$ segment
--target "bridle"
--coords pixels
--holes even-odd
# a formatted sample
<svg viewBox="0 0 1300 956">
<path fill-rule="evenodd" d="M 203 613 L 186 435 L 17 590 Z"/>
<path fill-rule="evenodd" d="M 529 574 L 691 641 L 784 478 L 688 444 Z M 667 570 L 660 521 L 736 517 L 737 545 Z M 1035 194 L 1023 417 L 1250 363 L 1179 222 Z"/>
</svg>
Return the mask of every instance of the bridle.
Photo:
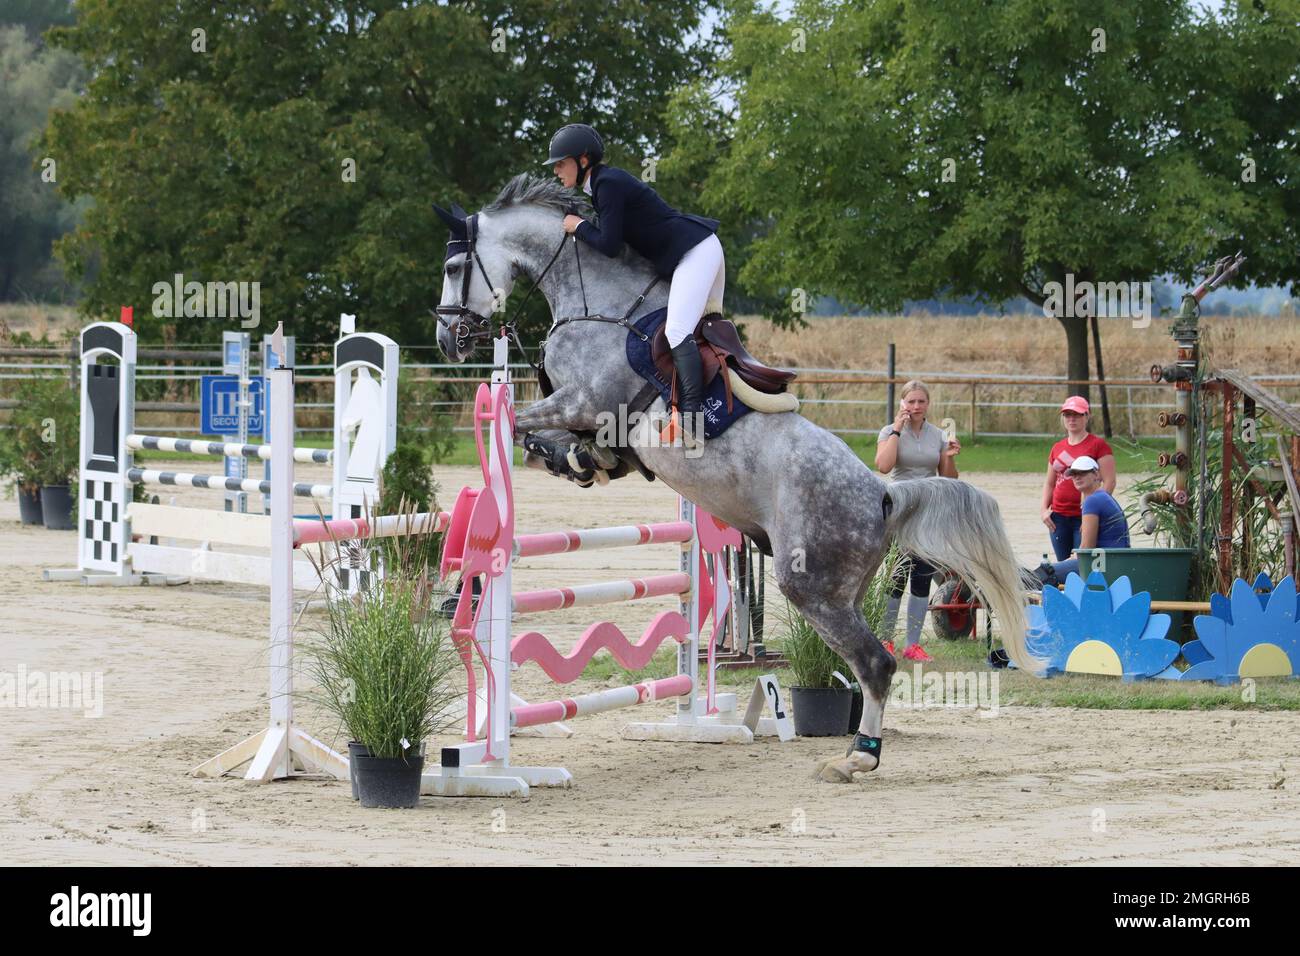
<svg viewBox="0 0 1300 956">
<path fill-rule="evenodd" d="M 470 340 L 492 337 L 491 319 L 474 311 L 468 307 L 470 285 L 474 265 L 476 263 L 495 301 L 497 287 L 491 282 L 476 248 L 478 215 L 474 214 L 465 218 L 465 238 L 448 240 L 445 263 L 455 256 L 465 253 L 466 259 L 463 269 L 459 305 L 440 305 L 433 310 L 438 322 L 455 340 L 458 351 L 463 350 Z"/>
<path fill-rule="evenodd" d="M 462 276 L 459 305 L 440 305 L 433 310 L 439 324 L 454 338 L 457 351 L 463 353 L 470 342 L 495 337 L 491 318 L 476 312 L 468 307 L 469 294 L 472 270 L 471 261 L 476 264 L 495 301 L 498 289 L 490 279 L 477 251 L 478 213 L 465 217 L 465 237 L 448 241 L 445 262 L 460 254 L 466 255 Z M 567 323 L 578 321 L 603 321 L 622 325 L 646 342 L 649 337 L 631 325 L 630 319 L 660 279 L 658 275 L 647 285 L 630 308 L 619 318 L 590 314 L 587 305 L 577 237 L 564 235 L 550 260 L 509 319 L 501 327 L 501 333 L 512 337 L 526 361 L 528 357 L 516 330 L 517 321 L 533 292 L 541 284 L 571 237 L 583 301 L 584 315 L 561 317 L 553 323 L 550 332 Z M 541 371 L 542 361 L 540 354 L 538 363 L 528 362 L 535 369 Z"/>
</svg>

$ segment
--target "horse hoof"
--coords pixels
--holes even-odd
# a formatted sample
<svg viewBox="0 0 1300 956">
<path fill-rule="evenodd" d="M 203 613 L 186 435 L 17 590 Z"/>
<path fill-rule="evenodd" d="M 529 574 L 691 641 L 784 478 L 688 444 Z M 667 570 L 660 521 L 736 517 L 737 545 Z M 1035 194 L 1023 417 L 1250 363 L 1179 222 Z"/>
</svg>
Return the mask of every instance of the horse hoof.
<svg viewBox="0 0 1300 956">
<path fill-rule="evenodd" d="M 818 775 L 819 780 L 830 783 L 853 783 L 854 773 L 865 773 L 875 770 L 879 764 L 878 759 L 872 755 L 856 752 L 847 757 L 831 759 L 821 765 Z"/>
</svg>

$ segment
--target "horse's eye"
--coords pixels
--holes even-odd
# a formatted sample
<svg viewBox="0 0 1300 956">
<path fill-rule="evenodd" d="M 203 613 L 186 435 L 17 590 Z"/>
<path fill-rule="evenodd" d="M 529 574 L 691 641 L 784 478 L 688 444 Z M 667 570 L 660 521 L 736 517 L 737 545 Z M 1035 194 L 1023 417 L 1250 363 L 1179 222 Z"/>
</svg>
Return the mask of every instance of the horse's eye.
<svg viewBox="0 0 1300 956">
<path fill-rule="evenodd" d="M 454 263 L 446 266 L 445 272 L 449 275 L 457 275 L 461 267 L 459 263 Z"/>
</svg>

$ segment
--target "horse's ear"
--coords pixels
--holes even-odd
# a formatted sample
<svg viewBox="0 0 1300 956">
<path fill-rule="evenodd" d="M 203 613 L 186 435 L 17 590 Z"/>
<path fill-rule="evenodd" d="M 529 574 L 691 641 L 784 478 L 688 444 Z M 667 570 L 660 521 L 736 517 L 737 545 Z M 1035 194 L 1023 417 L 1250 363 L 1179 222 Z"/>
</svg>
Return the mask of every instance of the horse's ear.
<svg viewBox="0 0 1300 956">
<path fill-rule="evenodd" d="M 448 227 L 455 236 L 462 239 L 466 233 L 466 226 L 464 214 L 457 216 L 454 211 L 449 211 L 441 207 L 435 203 L 432 208 L 438 216 Z M 453 209 L 458 208 L 453 203 Z"/>
<path fill-rule="evenodd" d="M 453 214 L 461 219 L 465 219 L 468 217 L 468 213 L 455 202 L 451 203 L 451 211 Z"/>
</svg>

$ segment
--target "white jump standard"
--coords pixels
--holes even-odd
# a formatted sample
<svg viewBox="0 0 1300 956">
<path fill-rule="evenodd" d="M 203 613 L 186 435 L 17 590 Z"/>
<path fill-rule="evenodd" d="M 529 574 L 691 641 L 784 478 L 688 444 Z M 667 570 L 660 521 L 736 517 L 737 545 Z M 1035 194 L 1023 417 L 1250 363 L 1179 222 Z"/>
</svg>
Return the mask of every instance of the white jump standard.
<svg viewBox="0 0 1300 956">
<path fill-rule="evenodd" d="M 250 765 L 244 779 L 265 782 L 307 772 L 323 772 L 343 781 L 349 778 L 348 759 L 297 727 L 293 720 L 293 662 L 294 588 L 292 555 L 296 528 L 292 510 L 293 457 L 286 442 L 272 446 L 271 566 L 269 724 L 265 729 L 195 768 L 196 776 L 218 776 L 248 761 Z M 269 412 L 273 434 L 292 434 L 294 369 L 286 363 L 282 325 L 273 338 L 273 346 L 280 358 L 279 366 L 271 371 Z"/>
<path fill-rule="evenodd" d="M 272 460 L 277 444 L 272 431 L 269 444 L 209 441 L 134 433 L 134 384 L 137 349 L 136 332 L 120 323 L 94 323 L 81 336 L 81 423 L 80 514 L 77 569 L 46 571 L 47 580 L 77 580 L 87 584 L 180 583 L 194 578 L 265 586 L 272 570 L 269 554 L 247 554 L 212 548 L 214 544 L 268 549 L 272 528 L 269 516 L 131 502 L 130 487 L 139 484 L 270 494 L 270 481 L 134 467 L 133 451 L 142 450 Z M 334 448 L 330 449 L 291 447 L 291 461 L 333 465 L 334 484 L 295 483 L 291 494 L 332 503 L 333 516 L 355 520 L 377 504 L 379 474 L 396 444 L 397 345 L 385 335 L 354 332 L 352 316 L 344 316 L 335 350 Z M 295 587 L 313 589 L 320 580 L 305 554 L 292 563 Z M 363 557 L 350 550 L 339 568 L 341 583 L 350 590 Z M 194 541 L 194 545 L 176 545 L 173 540 Z M 100 364 L 101 357 L 116 360 L 116 364 Z"/>
</svg>

